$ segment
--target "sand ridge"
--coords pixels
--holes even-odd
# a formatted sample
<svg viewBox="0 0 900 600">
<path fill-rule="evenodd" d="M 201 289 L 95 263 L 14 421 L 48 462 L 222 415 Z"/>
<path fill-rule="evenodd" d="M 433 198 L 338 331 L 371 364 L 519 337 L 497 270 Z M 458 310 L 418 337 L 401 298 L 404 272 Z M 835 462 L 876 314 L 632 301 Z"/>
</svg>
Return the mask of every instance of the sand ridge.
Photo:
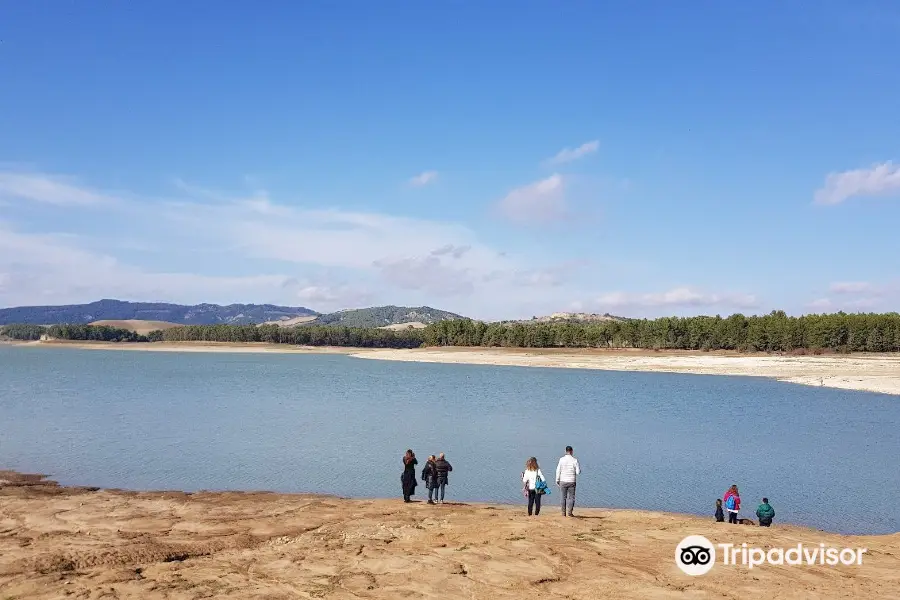
<svg viewBox="0 0 900 600">
<path fill-rule="evenodd" d="M 740 355 L 731 353 L 599 351 L 524 349 L 515 350 L 487 348 L 457 349 L 428 348 L 407 350 L 383 349 L 366 351 L 352 354 L 356 358 L 402 361 L 537 367 L 572 368 L 608 370 L 768 377 L 792 383 L 900 395 L 900 355 L 881 354 L 877 355 L 782 356 L 772 355 Z"/>
<path fill-rule="evenodd" d="M 845 536 L 778 524 L 770 529 L 714 523 L 711 518 L 627 510 L 583 509 L 574 520 L 559 517 L 552 499 L 538 518 L 527 518 L 524 507 L 451 503 L 439 507 L 393 500 L 354 500 L 323 496 L 227 492 L 186 494 L 179 492 L 133 492 L 56 487 L 31 480 L 27 486 L 11 484 L 8 475 L 0 488 L 0 598 L 99 598 L 142 599 L 183 598 L 486 599 L 520 598 L 529 595 L 576 600 L 603 598 L 900 598 L 900 534 L 884 536 Z M 688 534 L 704 535 L 713 541 L 789 547 L 799 543 L 869 548 L 862 566 L 767 566 L 755 568 L 717 566 L 709 574 L 691 579 L 674 565 L 674 546 Z"/>
</svg>

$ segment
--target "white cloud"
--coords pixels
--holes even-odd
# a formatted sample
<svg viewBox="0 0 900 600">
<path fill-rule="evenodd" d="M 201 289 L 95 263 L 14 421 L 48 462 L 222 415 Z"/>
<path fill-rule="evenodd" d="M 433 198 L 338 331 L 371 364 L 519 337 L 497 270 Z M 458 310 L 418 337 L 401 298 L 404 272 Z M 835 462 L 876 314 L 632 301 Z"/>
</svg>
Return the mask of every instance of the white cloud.
<svg viewBox="0 0 900 600">
<path fill-rule="evenodd" d="M 599 147 L 599 140 L 592 140 L 581 145 L 575 148 L 565 148 L 561 150 L 553 157 L 546 160 L 544 164 L 551 165 L 558 165 L 574 161 L 597 151 Z"/>
<path fill-rule="evenodd" d="M 811 310 L 818 312 L 827 312 L 833 309 L 834 304 L 830 298 L 825 297 L 819 298 L 809 302 L 807 306 Z"/>
<path fill-rule="evenodd" d="M 303 285 L 296 290 L 296 297 L 303 302 L 315 307 L 326 307 L 322 310 L 331 311 L 346 308 L 354 308 L 369 305 L 375 294 L 364 288 L 348 285 L 336 285 L 321 284 L 317 285 Z"/>
<path fill-rule="evenodd" d="M 873 197 L 895 195 L 900 196 L 900 166 L 888 161 L 871 167 L 832 173 L 828 175 L 822 188 L 816 191 L 814 199 L 815 204 L 828 205 L 836 205 L 854 197 Z"/>
<path fill-rule="evenodd" d="M 622 292 L 615 292 L 604 294 L 595 299 L 594 304 L 602 309 L 617 310 L 624 308 L 643 308 L 710 307 L 753 308 L 758 307 L 758 302 L 755 296 L 747 294 L 731 293 L 709 293 L 700 291 L 687 287 L 678 287 L 664 292 L 637 294 Z"/>
<path fill-rule="evenodd" d="M 831 284 L 829 288 L 831 292 L 839 294 L 855 294 L 875 291 L 875 286 L 868 282 L 836 282 Z"/>
<path fill-rule="evenodd" d="M 472 247 L 467 245 L 461 246 L 455 246 L 451 244 L 447 244 L 430 252 L 432 256 L 443 256 L 448 255 L 458 259 L 467 253 Z"/>
<path fill-rule="evenodd" d="M 445 264 L 439 257 L 432 255 L 425 257 L 374 261 L 373 266 L 377 268 L 385 280 L 403 289 L 427 291 L 442 296 L 454 296 L 474 293 L 474 286 L 472 278 L 472 269 Z"/>
<path fill-rule="evenodd" d="M 826 297 L 814 300 L 807 305 L 809 309 L 817 312 L 832 313 L 839 311 L 855 312 L 866 311 L 887 312 L 893 310 L 892 305 L 896 306 L 895 302 L 886 302 L 884 298 L 876 295 L 877 296 L 866 296 L 855 298 L 842 298 L 835 300 Z"/>
<path fill-rule="evenodd" d="M 283 289 L 289 278 L 283 275 L 223 276 L 208 276 L 185 272 L 156 272 L 125 264 L 110 256 L 89 251 L 80 247 L 72 236 L 48 234 L 22 234 L 0 225 L 0 270 L 8 283 L 0 288 L 0 305 L 8 306 L 32 304 L 60 304 L 92 301 L 104 297 L 151 301 L 228 302 L 235 298 L 252 298 L 263 303 Z M 290 295 L 280 294 L 279 299 L 290 300 Z"/>
<path fill-rule="evenodd" d="M 217 192 L 179 182 L 177 199 L 167 201 L 81 190 L 111 200 L 97 219 L 64 221 L 71 229 L 64 233 L 47 233 L 46 225 L 58 211 L 57 206 L 45 206 L 38 221 L 30 211 L 24 211 L 28 225 L 11 221 L 17 210 L 4 211 L 0 226 L 0 306 L 79 303 L 106 297 L 134 300 L 198 303 L 264 302 L 305 306 L 322 311 L 376 304 L 432 305 L 482 319 L 516 318 L 553 313 L 570 298 L 589 298 L 592 294 L 573 275 L 582 262 L 544 260 L 501 250 L 480 239 L 472 229 L 455 223 L 275 202 L 264 190 L 242 195 Z M 546 220 L 566 213 L 563 177 L 556 175 L 509 193 L 502 207 L 521 220 Z M 706 294 L 683 288 L 660 294 L 608 294 L 600 298 L 614 305 L 664 309 L 672 306 L 747 305 L 753 297 L 730 294 Z"/>
<path fill-rule="evenodd" d="M 837 297 L 833 298 L 824 297 L 813 301 L 808 306 L 813 309 L 831 312 L 840 310 L 849 311 L 868 311 L 885 312 L 896 311 L 900 298 L 900 281 L 892 278 L 883 282 L 875 283 L 864 281 L 856 281 L 834 282 L 830 284 L 829 291 Z"/>
<path fill-rule="evenodd" d="M 561 175 L 555 173 L 549 177 L 527 185 L 513 189 L 498 203 L 497 208 L 501 216 L 513 222 L 521 224 L 540 223 L 559 220 L 568 216 L 569 211 L 565 196 L 565 182 Z"/>
<path fill-rule="evenodd" d="M 17 199 L 58 206 L 92 206 L 113 204 L 116 200 L 112 196 L 81 187 L 73 180 L 59 176 L 25 172 L 0 172 L 0 199 Z"/>
<path fill-rule="evenodd" d="M 176 180 L 177 199 L 148 201 L 133 195 L 119 200 L 111 194 L 95 193 L 114 202 L 102 213 L 105 225 L 88 230 L 110 231 L 99 235 L 27 233 L 10 222 L 0 222 L 0 306 L 84 302 L 103 297 L 180 302 L 266 302 L 304 305 L 322 311 L 368 304 L 443 304 L 442 298 L 453 298 L 453 308 L 482 318 L 506 316 L 510 305 L 525 301 L 519 297 L 519 273 L 541 267 L 530 265 L 524 258 L 502 253 L 479 240 L 472 230 L 458 224 L 380 214 L 278 204 L 263 190 L 248 195 L 220 193 Z M 72 221 L 73 233 L 81 233 L 83 224 Z M 500 274 L 489 282 L 481 281 L 488 273 Z M 29 229 L 40 231 L 42 222 L 35 221 Z"/>
<path fill-rule="evenodd" d="M 437 180 L 438 172 L 433 170 L 423 172 L 413 177 L 409 181 L 409 185 L 416 187 L 421 187 L 430 184 Z"/>
</svg>

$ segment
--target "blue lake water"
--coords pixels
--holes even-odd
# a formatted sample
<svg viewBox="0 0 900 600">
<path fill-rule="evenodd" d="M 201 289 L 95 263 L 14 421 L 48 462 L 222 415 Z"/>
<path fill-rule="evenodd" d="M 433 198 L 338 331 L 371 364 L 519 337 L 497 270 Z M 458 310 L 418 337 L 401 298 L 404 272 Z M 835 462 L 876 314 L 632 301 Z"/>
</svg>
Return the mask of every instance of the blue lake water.
<svg viewBox="0 0 900 600">
<path fill-rule="evenodd" d="M 319 492 L 358 497 L 400 497 L 401 454 L 410 446 L 422 462 L 428 453 L 445 452 L 453 465 L 447 499 L 522 503 L 520 476 L 526 458 L 535 454 L 549 478 L 566 444 L 573 445 L 584 470 L 576 494 L 580 506 L 625 507 L 712 515 L 715 501 L 732 482 L 739 485 L 746 515 L 752 517 L 759 499 L 766 494 L 777 511 L 776 520 L 850 533 L 891 533 L 900 530 L 896 500 L 900 487 L 900 397 L 794 385 L 758 378 L 390 362 L 329 355 L 167 353 L 0 347 L 0 468 L 46 473 L 63 483 L 139 489 L 266 489 L 290 492 Z M 554 504 L 560 497 L 556 489 L 546 502 Z"/>
</svg>

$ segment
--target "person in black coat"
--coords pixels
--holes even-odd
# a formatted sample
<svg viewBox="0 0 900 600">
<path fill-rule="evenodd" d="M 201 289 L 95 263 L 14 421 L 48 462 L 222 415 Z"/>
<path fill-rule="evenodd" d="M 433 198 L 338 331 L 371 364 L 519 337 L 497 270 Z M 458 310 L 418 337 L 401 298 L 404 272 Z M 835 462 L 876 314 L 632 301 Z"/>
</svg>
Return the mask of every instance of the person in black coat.
<svg viewBox="0 0 900 600">
<path fill-rule="evenodd" d="M 415 467 L 417 460 L 412 450 L 408 449 L 403 458 L 404 470 L 401 476 L 401 480 L 404 502 L 410 503 L 411 497 L 415 492 L 415 488 L 417 484 L 416 478 Z"/>
<path fill-rule="evenodd" d="M 428 491 L 428 504 L 434 504 L 432 496 L 437 496 L 436 491 L 438 487 L 437 482 L 437 472 L 435 468 L 435 456 L 430 454 L 422 471 L 421 477 L 424 482 Z"/>
<path fill-rule="evenodd" d="M 445 458 L 444 453 L 441 453 L 435 462 L 434 469 L 437 474 L 438 497 L 437 501 L 440 505 L 444 502 L 445 488 L 448 483 L 448 473 L 452 470 L 452 466 Z"/>
</svg>

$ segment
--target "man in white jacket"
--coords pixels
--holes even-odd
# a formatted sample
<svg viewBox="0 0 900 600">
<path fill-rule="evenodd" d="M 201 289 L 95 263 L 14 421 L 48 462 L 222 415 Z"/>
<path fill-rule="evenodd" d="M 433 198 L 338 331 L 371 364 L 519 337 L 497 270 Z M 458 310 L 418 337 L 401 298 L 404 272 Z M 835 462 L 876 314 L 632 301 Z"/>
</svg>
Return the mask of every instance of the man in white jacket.
<svg viewBox="0 0 900 600">
<path fill-rule="evenodd" d="M 573 455 L 573 450 L 571 446 L 567 446 L 565 455 L 560 458 L 556 471 L 556 483 L 559 487 L 561 491 L 561 504 L 563 516 L 573 517 L 575 499 L 575 493 L 577 478 L 581 471 L 578 461 Z"/>
</svg>

